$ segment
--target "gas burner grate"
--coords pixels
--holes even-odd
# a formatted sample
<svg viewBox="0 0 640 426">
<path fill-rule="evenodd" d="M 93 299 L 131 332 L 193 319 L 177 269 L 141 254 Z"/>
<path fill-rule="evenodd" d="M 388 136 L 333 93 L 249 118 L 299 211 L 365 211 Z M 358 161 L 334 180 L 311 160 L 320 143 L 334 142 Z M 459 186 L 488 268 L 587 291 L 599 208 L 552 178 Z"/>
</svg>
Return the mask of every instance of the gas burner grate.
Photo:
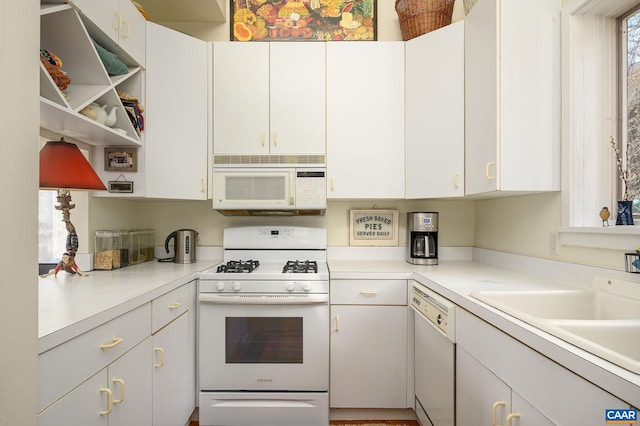
<svg viewBox="0 0 640 426">
<path fill-rule="evenodd" d="M 318 268 L 317 261 L 312 261 L 306 260 L 302 261 L 297 260 L 293 261 L 287 261 L 283 268 L 283 273 L 318 273 Z"/>
<path fill-rule="evenodd" d="M 259 265 L 259 261 L 255 260 L 248 260 L 246 261 L 240 260 L 236 261 L 229 261 L 225 264 L 218 266 L 217 271 L 219 273 L 249 273 L 255 270 Z"/>
</svg>

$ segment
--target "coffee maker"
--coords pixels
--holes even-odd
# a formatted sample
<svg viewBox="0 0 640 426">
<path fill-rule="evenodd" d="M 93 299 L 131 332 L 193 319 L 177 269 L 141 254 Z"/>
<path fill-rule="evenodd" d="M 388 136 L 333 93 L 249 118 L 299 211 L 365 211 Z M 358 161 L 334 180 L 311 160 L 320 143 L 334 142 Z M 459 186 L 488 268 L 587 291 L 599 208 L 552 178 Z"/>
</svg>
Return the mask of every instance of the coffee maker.
<svg viewBox="0 0 640 426">
<path fill-rule="evenodd" d="M 407 212 L 407 230 L 408 234 L 407 243 L 407 254 L 406 259 L 408 263 L 424 265 L 438 265 L 438 212 Z"/>
</svg>

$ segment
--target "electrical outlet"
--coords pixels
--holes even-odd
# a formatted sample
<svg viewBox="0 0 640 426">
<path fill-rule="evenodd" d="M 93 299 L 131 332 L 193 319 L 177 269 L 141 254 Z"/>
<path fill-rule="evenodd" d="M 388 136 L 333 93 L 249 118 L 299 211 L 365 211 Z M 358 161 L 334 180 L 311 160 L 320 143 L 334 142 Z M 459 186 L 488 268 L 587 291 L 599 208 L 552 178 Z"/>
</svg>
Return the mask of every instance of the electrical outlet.
<svg viewBox="0 0 640 426">
<path fill-rule="evenodd" d="M 551 255 L 558 256 L 559 254 L 560 247 L 559 240 L 559 236 L 557 232 L 551 232 L 550 235 L 550 241 L 549 239 L 550 247 L 549 245 L 550 253 Z"/>
</svg>

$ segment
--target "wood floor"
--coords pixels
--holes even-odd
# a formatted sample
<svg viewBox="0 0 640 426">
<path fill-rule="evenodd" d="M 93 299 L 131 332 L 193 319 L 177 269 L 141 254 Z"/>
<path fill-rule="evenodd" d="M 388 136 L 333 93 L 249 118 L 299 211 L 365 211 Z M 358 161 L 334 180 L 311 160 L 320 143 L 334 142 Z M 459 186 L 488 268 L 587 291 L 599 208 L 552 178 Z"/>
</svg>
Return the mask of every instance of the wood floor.
<svg viewBox="0 0 640 426">
<path fill-rule="evenodd" d="M 334 420 L 330 421 L 330 425 L 334 425 L 336 426 L 340 425 L 349 426 L 383 425 L 404 426 L 419 426 L 419 422 L 412 420 L 348 420 L 350 421 L 342 420 Z M 199 423 L 196 421 L 192 421 L 189 426 L 199 426 Z"/>
</svg>

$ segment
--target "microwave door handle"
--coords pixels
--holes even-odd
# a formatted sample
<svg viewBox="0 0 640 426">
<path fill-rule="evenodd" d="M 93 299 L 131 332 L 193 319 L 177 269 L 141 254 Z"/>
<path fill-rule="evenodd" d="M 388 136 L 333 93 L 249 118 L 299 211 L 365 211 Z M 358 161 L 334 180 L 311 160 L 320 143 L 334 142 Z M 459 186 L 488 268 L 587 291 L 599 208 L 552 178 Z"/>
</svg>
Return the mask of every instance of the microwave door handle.
<svg viewBox="0 0 640 426">
<path fill-rule="evenodd" d="M 294 176 L 296 172 L 294 171 L 293 171 L 289 173 L 290 181 L 290 187 L 289 191 L 290 199 L 289 204 L 290 206 L 294 206 L 294 192 L 295 188 L 294 187 L 295 183 Z"/>
</svg>

